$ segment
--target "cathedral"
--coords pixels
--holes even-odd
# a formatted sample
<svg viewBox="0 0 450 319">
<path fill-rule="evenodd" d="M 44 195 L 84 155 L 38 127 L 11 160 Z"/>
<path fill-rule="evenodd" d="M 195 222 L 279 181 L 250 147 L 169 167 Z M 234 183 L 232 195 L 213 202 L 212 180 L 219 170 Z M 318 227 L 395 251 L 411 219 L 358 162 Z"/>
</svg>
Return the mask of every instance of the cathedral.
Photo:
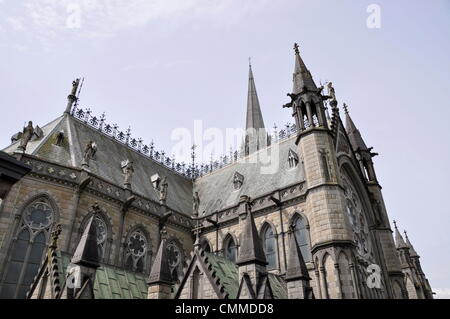
<svg viewBox="0 0 450 319">
<path fill-rule="evenodd" d="M 260 107 L 251 65 L 249 71 L 245 137 L 239 150 L 209 163 L 195 163 L 194 147 L 192 164 L 178 163 L 164 152 L 131 136 L 130 130 L 121 131 L 117 125 L 108 124 L 104 115 L 98 116 L 78 105 L 78 97 L 82 82 L 78 79 L 73 82 L 66 108 L 61 116 L 40 127 L 32 122 L 11 137 L 11 143 L 0 154 L 0 298 L 43 299 L 388 299 L 433 299 L 430 285 L 421 267 L 419 256 L 406 234 L 391 226 L 373 160 L 377 154 L 367 145 L 344 104 L 341 111 L 332 83 L 317 87 L 295 44 L 294 51 L 293 89 L 279 111 L 292 113 L 293 124 L 270 134 L 266 128 Z"/>
</svg>

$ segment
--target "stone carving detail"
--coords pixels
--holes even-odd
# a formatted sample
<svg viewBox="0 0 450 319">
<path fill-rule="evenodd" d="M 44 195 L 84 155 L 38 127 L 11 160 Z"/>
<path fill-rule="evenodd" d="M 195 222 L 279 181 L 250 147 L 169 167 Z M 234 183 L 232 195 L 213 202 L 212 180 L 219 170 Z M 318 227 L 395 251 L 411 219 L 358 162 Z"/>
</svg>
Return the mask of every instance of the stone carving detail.
<svg viewBox="0 0 450 319">
<path fill-rule="evenodd" d="M 19 146 L 16 148 L 21 151 L 25 151 L 29 142 L 32 140 L 40 139 L 43 135 L 43 131 L 37 125 L 34 129 L 32 121 L 29 121 L 27 126 L 25 127 L 24 127 L 23 131 L 18 133 L 12 137 L 12 141 L 20 140 Z"/>
<path fill-rule="evenodd" d="M 163 177 L 159 186 L 159 199 L 161 204 L 165 204 L 166 203 L 167 195 L 167 191 L 168 185 L 167 178 L 165 177 Z"/>
<path fill-rule="evenodd" d="M 237 172 L 236 171 L 233 177 L 233 181 L 234 189 L 237 190 L 241 188 L 243 184 L 244 180 L 244 176 Z"/>
<path fill-rule="evenodd" d="M 332 102 L 337 100 L 336 99 L 335 90 L 332 85 L 332 82 L 328 82 L 327 86 L 328 90 L 328 95 L 330 98 Z"/>
<path fill-rule="evenodd" d="M 31 205 L 27 208 L 24 214 L 24 220 L 27 225 L 34 231 L 39 231 L 48 227 L 53 223 L 53 211 L 51 207 L 47 203 L 43 201 L 37 201 Z"/>
<path fill-rule="evenodd" d="M 91 141 L 89 141 L 86 146 L 84 152 L 83 156 L 82 167 L 89 167 L 90 161 L 92 159 L 93 159 L 97 151 L 97 146 L 95 142 Z"/>
<path fill-rule="evenodd" d="M 195 192 L 193 198 L 193 215 L 194 217 L 198 217 L 199 213 L 199 210 L 200 200 L 198 192 Z"/>
<path fill-rule="evenodd" d="M 128 160 L 122 161 L 121 166 L 124 176 L 124 187 L 127 189 L 131 189 L 131 183 L 134 172 L 133 162 L 127 159 Z"/>
<path fill-rule="evenodd" d="M 291 149 L 289 149 L 288 155 L 288 159 L 289 167 L 292 168 L 296 167 L 298 165 L 299 159 L 299 158 L 296 152 L 295 152 Z"/>
<path fill-rule="evenodd" d="M 354 240 L 357 246 L 357 252 L 362 258 L 367 260 L 371 260 L 372 256 L 372 250 L 370 241 L 368 223 L 363 209 L 362 202 L 356 190 L 350 182 L 347 176 L 343 172 L 342 178 L 344 189 L 344 193 L 347 203 L 347 215 L 354 234 Z"/>
</svg>

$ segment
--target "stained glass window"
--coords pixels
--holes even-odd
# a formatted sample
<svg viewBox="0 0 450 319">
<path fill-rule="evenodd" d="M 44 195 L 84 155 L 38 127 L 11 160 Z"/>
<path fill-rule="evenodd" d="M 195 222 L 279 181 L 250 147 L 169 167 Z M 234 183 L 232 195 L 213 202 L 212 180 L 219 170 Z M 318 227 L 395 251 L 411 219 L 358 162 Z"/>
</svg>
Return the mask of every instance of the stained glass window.
<svg viewBox="0 0 450 319">
<path fill-rule="evenodd" d="M 47 242 L 50 230 L 54 220 L 54 213 L 52 207 L 46 198 L 42 198 L 34 201 L 24 209 L 16 237 L 13 238 L 10 257 L 5 269 L 5 273 L 0 290 L 0 298 L 25 298 L 30 286 L 40 267 Z"/>
</svg>

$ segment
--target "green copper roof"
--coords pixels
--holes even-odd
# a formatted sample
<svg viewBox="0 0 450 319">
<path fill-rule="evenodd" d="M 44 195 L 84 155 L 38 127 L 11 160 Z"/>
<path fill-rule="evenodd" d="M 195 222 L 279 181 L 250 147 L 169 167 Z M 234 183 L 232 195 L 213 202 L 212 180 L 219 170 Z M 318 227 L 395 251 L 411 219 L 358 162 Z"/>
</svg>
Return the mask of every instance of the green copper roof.
<svg viewBox="0 0 450 319">
<path fill-rule="evenodd" d="M 288 299 L 287 287 L 285 283 L 281 277 L 277 275 L 269 273 L 268 277 L 270 285 L 271 286 L 274 299 Z"/>
<path fill-rule="evenodd" d="M 215 255 L 211 253 L 205 253 L 208 258 L 208 262 L 212 265 L 213 269 L 216 273 L 217 277 L 221 279 L 220 280 L 229 296 L 230 299 L 236 299 L 239 287 L 238 274 L 238 270 L 237 265 L 230 261 L 225 258 Z"/>
<path fill-rule="evenodd" d="M 108 265 L 102 265 L 97 269 L 94 287 L 94 291 L 95 299 L 147 299 L 148 290 L 144 274 L 135 273 L 127 271 Z M 60 257 L 60 270 L 65 273 L 61 273 L 61 283 L 64 285 L 66 269 L 70 262 L 70 256 L 65 254 L 57 253 Z"/>
<path fill-rule="evenodd" d="M 229 295 L 229 299 L 236 299 L 239 287 L 239 282 L 238 269 L 237 265 L 223 257 L 215 255 L 211 253 L 205 253 L 208 258 L 208 262 L 212 265 L 213 269 L 223 285 L 226 291 Z M 275 299 L 288 299 L 287 289 L 286 285 L 284 281 L 280 276 L 273 274 L 269 273 L 268 276 L 269 282 Z"/>
</svg>

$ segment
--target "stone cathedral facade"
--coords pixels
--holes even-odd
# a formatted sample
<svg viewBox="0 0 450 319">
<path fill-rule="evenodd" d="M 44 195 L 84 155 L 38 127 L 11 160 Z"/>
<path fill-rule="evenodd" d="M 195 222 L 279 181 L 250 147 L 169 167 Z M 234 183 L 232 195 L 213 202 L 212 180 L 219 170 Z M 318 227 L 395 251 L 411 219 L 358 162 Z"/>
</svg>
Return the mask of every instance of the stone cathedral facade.
<svg viewBox="0 0 450 319">
<path fill-rule="evenodd" d="M 65 113 L 42 127 L 31 122 L 11 139 L 11 144 L 2 150 L 32 169 L 1 198 L 0 215 L 0 298 L 188 298 L 268 299 L 273 298 L 305 299 L 350 298 L 432 298 L 431 288 L 420 264 L 419 256 L 406 235 L 391 227 L 372 158 L 376 155 L 366 144 L 344 104 L 341 112 L 332 83 L 328 83 L 326 95 L 323 87 L 317 87 L 296 46 L 292 93 L 280 112 L 291 112 L 295 123 L 271 135 L 266 130 L 250 65 L 245 139 L 240 150 L 207 164 L 179 164 L 153 146 L 131 137 L 130 131 L 120 131 L 117 125 L 107 124 L 104 116 L 98 117 L 78 106 L 79 80 L 74 81 Z M 270 158 L 276 169 L 269 170 L 263 158 Z"/>
</svg>

